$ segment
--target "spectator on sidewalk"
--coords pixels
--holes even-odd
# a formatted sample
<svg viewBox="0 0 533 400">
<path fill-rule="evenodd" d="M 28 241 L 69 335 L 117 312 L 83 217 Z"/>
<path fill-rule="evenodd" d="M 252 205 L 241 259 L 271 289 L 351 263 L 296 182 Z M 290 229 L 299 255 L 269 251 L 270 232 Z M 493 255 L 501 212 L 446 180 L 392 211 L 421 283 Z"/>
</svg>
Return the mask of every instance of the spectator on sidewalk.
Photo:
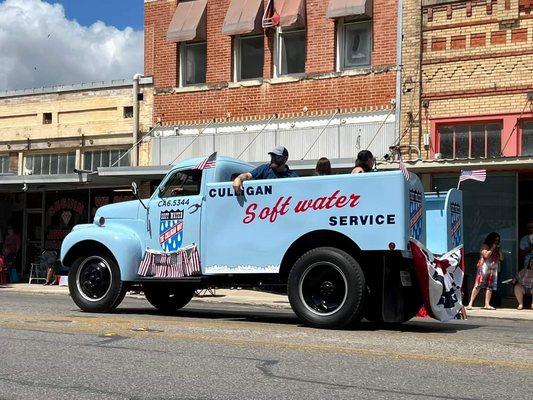
<svg viewBox="0 0 533 400">
<path fill-rule="evenodd" d="M 500 249 L 500 235 L 495 232 L 491 232 L 484 241 L 481 247 L 479 260 L 477 264 L 477 273 L 469 304 L 466 308 L 467 310 L 471 310 L 476 297 L 481 289 L 486 289 L 484 309 L 490 310 L 494 310 L 496 309 L 489 304 L 492 296 L 492 292 L 497 290 L 498 272 L 500 268 L 500 264 L 503 259 L 503 255 Z"/>
<path fill-rule="evenodd" d="M 241 194 L 243 191 L 243 182 L 247 180 L 256 179 L 269 179 L 284 178 L 297 177 L 299 176 L 288 167 L 287 162 L 289 154 L 287 149 L 282 146 L 278 146 L 268 153 L 271 158 L 270 162 L 259 166 L 250 172 L 242 173 L 233 180 L 233 188 L 237 194 Z"/>
<path fill-rule="evenodd" d="M 10 278 L 16 274 L 16 262 L 17 256 L 21 246 L 20 236 L 14 231 L 13 227 L 9 226 L 7 232 L 4 242 L 3 255 L 4 253 L 5 260 L 9 273 Z"/>
<path fill-rule="evenodd" d="M 533 258 L 533 221 L 530 221 L 527 225 L 527 234 L 523 236 L 520 240 L 519 245 L 520 249 L 520 253 L 524 258 L 524 262 L 523 264 L 525 268 L 529 265 L 529 261 Z"/>
<path fill-rule="evenodd" d="M 518 273 L 516 281 L 514 285 L 514 293 L 516 298 L 518 302 L 518 310 L 523 310 L 523 299 L 526 294 L 533 295 L 533 257 L 530 257 L 528 265 Z"/>
</svg>

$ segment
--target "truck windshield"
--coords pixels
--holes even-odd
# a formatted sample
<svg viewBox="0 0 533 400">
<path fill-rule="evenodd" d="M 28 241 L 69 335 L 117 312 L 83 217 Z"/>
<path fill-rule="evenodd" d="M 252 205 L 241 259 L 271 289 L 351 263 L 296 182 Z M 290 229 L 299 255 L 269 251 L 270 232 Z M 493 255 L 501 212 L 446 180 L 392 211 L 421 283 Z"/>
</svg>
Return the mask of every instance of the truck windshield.
<svg viewBox="0 0 533 400">
<path fill-rule="evenodd" d="M 160 190 L 160 198 L 177 197 L 197 195 L 200 194 L 202 171 L 198 170 L 186 170 L 177 172 L 170 178 Z"/>
</svg>

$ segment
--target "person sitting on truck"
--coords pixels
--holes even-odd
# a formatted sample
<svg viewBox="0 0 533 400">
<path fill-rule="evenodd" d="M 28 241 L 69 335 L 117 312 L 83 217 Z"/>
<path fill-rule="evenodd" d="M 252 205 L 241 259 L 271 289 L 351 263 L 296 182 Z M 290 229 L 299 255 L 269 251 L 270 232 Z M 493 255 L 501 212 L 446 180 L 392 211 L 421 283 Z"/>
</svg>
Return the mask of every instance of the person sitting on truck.
<svg viewBox="0 0 533 400">
<path fill-rule="evenodd" d="M 315 169 L 315 174 L 316 176 L 327 175 L 331 175 L 332 173 L 330 160 L 325 157 L 321 157 L 317 162 Z"/>
<path fill-rule="evenodd" d="M 367 172 L 371 172 L 374 168 L 375 163 L 375 159 L 372 153 L 368 150 L 363 150 L 358 153 L 354 168 L 351 173 L 353 174 Z"/>
<path fill-rule="evenodd" d="M 266 163 L 257 167 L 250 172 L 246 172 L 239 175 L 233 180 L 233 187 L 238 195 L 243 192 L 243 182 L 252 179 L 271 179 L 280 178 L 299 177 L 296 173 L 289 168 L 286 164 L 289 154 L 287 149 L 283 146 L 278 146 L 268 153 L 271 158 L 270 163 Z"/>
</svg>

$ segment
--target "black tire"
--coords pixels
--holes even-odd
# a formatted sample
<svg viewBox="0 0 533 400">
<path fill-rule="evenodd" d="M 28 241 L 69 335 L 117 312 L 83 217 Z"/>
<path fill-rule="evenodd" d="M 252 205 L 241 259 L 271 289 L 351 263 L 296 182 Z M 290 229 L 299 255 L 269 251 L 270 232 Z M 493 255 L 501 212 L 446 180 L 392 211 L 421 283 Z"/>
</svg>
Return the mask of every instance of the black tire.
<svg viewBox="0 0 533 400">
<path fill-rule="evenodd" d="M 79 258 L 75 261 L 70 269 L 68 277 L 69 291 L 72 298 L 78 307 L 84 311 L 93 312 L 111 312 L 122 302 L 127 290 L 127 284 L 121 280 L 120 270 L 114 259 L 109 255 L 95 252 L 91 254 L 87 254 Z"/>
<path fill-rule="evenodd" d="M 336 248 L 328 247 L 321 247 L 309 251 L 298 259 L 291 270 L 289 275 L 288 288 L 289 300 L 294 313 L 307 325 L 319 328 L 342 328 L 360 321 L 365 311 L 367 294 L 365 277 L 362 269 L 355 259 L 345 252 Z"/>
<path fill-rule="evenodd" d="M 162 284 L 158 285 L 152 284 L 150 285 L 143 285 L 143 289 L 146 299 L 158 310 L 163 313 L 173 313 L 187 305 L 195 294 L 195 288 L 183 285 L 181 286 L 171 286 Z"/>
</svg>

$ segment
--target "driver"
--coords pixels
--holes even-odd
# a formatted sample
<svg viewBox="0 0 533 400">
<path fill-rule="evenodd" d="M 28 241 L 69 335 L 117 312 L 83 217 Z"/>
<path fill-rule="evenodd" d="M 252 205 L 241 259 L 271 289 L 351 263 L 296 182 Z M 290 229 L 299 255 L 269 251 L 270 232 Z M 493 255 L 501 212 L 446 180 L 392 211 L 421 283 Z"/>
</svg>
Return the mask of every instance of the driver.
<svg viewBox="0 0 533 400">
<path fill-rule="evenodd" d="M 270 162 L 259 166 L 250 172 L 242 173 L 233 180 L 233 187 L 237 194 L 242 194 L 243 190 L 243 182 L 252 179 L 272 179 L 281 178 L 298 177 L 298 175 L 289 168 L 286 164 L 289 155 L 287 149 L 283 146 L 278 146 L 268 153 L 271 158 Z"/>
</svg>

